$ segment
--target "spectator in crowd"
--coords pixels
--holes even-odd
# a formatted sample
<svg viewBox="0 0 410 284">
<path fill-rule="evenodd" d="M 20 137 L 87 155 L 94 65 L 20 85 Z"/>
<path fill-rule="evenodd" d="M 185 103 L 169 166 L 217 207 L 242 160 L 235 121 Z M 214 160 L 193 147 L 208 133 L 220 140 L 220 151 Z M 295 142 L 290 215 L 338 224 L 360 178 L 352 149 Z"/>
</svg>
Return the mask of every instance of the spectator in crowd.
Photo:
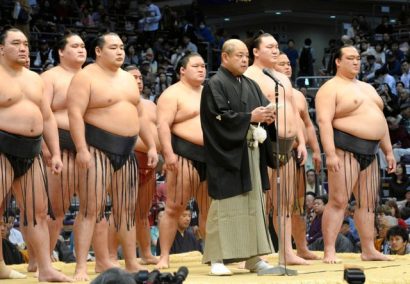
<svg viewBox="0 0 410 284">
<path fill-rule="evenodd" d="M 398 81 L 396 84 L 396 88 L 398 96 L 398 99 L 397 104 L 399 107 L 405 103 L 410 102 L 409 99 L 409 89 L 407 88 L 405 88 L 404 84 L 402 81 Z"/>
<path fill-rule="evenodd" d="M 408 89 L 410 88 L 410 72 L 409 63 L 407 59 L 405 59 L 401 61 L 401 70 L 402 74 L 400 78 L 400 81 L 403 82 L 405 88 Z"/>
<path fill-rule="evenodd" d="M 143 18 L 139 20 L 139 24 L 143 32 L 146 39 L 149 40 L 154 39 L 155 35 L 159 28 L 159 23 L 161 19 L 161 13 L 159 8 L 157 5 L 153 4 L 151 0 L 146 0 L 145 2 L 146 6 L 144 10 L 144 16 Z"/>
<path fill-rule="evenodd" d="M 409 234 L 406 230 L 399 226 L 395 226 L 391 228 L 387 231 L 387 233 L 388 245 L 386 250 L 386 254 L 395 255 L 401 255 L 410 254 Z"/>
<path fill-rule="evenodd" d="M 124 65 L 126 66 L 131 65 L 138 65 L 139 61 L 139 58 L 137 53 L 136 52 L 135 47 L 133 44 L 129 44 L 126 48 L 125 53 Z"/>
<path fill-rule="evenodd" d="M 204 21 L 201 21 L 197 29 L 197 36 L 200 41 L 208 42 L 208 43 L 212 45 L 214 43 L 215 39 L 210 28 L 206 25 Z"/>
<path fill-rule="evenodd" d="M 149 72 L 155 75 L 156 73 L 157 75 L 158 65 L 158 64 L 155 58 L 155 56 L 154 52 L 152 48 L 148 48 L 145 53 L 145 60 L 149 62 Z"/>
<path fill-rule="evenodd" d="M 155 95 L 156 97 L 160 96 L 162 92 L 170 86 L 170 83 L 166 75 L 166 73 L 162 72 L 158 75 L 155 86 Z"/>
<path fill-rule="evenodd" d="M 379 251 L 385 253 L 383 254 L 387 254 L 388 244 L 387 233 L 389 229 L 393 227 L 398 225 L 398 219 L 392 216 L 382 216 L 377 227 L 378 232 L 378 236 L 375 241 L 375 248 Z"/>
<path fill-rule="evenodd" d="M 392 197 L 396 198 L 396 200 L 400 201 L 405 199 L 405 195 L 407 191 L 407 189 L 410 185 L 410 181 L 407 175 L 406 168 L 405 164 L 398 162 L 397 165 L 395 173 L 392 174 L 392 177 L 389 183 L 390 192 Z"/>
<path fill-rule="evenodd" d="M 410 134 L 410 102 L 409 102 L 402 104 L 400 107 L 400 113 L 401 117 L 400 122 L 399 124 L 405 127 L 406 131 Z"/>
<path fill-rule="evenodd" d="M 327 202 L 327 197 L 323 196 L 316 196 L 314 200 L 313 205 L 313 209 L 315 213 L 315 217 L 312 222 L 312 223 L 308 232 L 307 239 L 309 245 L 316 241 L 317 239 L 322 238 L 322 217 L 325 206 Z"/>
<path fill-rule="evenodd" d="M 390 23 L 389 21 L 389 17 L 385 15 L 386 16 L 382 16 L 381 21 L 381 23 L 376 27 L 375 32 L 377 34 L 389 34 L 393 33 L 393 28 Z"/>
<path fill-rule="evenodd" d="M 192 42 L 190 36 L 188 35 L 184 35 L 182 40 L 183 42 L 183 48 L 185 53 L 192 52 L 196 53 L 198 52 L 198 48 L 197 45 Z"/>
<path fill-rule="evenodd" d="M 158 242 L 159 236 L 159 223 L 164 213 L 164 207 L 162 207 L 157 213 L 156 219 L 154 225 L 150 227 L 151 245 L 151 251 L 152 255 L 156 256 L 156 250 Z"/>
<path fill-rule="evenodd" d="M 381 66 L 380 64 L 376 62 L 376 57 L 372 54 L 370 54 L 365 57 L 367 59 L 366 60 L 363 64 L 362 69 L 361 67 L 362 72 L 361 77 L 362 75 L 362 79 L 364 82 L 368 82 L 370 83 L 374 81 L 375 77 L 375 71 L 381 68 Z"/>
<path fill-rule="evenodd" d="M 19 249 L 24 249 L 26 248 L 25 241 L 24 241 L 22 233 L 18 230 L 14 228 L 15 218 L 15 214 L 12 212 L 11 211 L 8 215 L 8 222 L 4 225 L 6 226 L 8 231 L 9 231 L 9 235 L 8 240 L 15 245 L 17 245 Z"/>
<path fill-rule="evenodd" d="M 400 62 L 397 58 L 397 55 L 392 52 L 393 51 L 388 51 L 386 57 L 386 63 L 381 67 L 386 68 L 386 69 L 388 73 L 389 74 L 395 77 L 400 77 L 401 75 L 401 67 Z"/>
<path fill-rule="evenodd" d="M 314 169 L 310 169 L 306 171 L 306 192 L 313 192 L 319 195 L 321 195 L 323 194 L 321 185 L 319 184 L 317 184 L 317 176 Z"/>
<path fill-rule="evenodd" d="M 343 220 L 342 226 L 340 230 L 340 234 L 344 235 L 347 239 L 351 242 L 352 246 L 356 248 L 356 244 L 357 242 L 355 238 L 353 237 L 353 233 L 351 231 L 350 227 L 349 220 L 345 219 L 346 220 Z"/>
<path fill-rule="evenodd" d="M 23 255 L 21 253 L 18 248 L 18 246 L 9 241 L 10 233 L 10 227 L 7 223 L 6 225 L 3 220 L 0 220 L 0 226 L 2 241 L 2 245 L 4 262 L 8 265 L 13 264 L 19 264 L 24 263 Z"/>
<path fill-rule="evenodd" d="M 314 74 L 314 70 L 313 65 L 315 61 L 314 52 L 312 46 L 311 48 L 312 41 L 310 38 L 306 38 L 304 42 L 304 46 L 301 51 L 300 53 L 299 62 L 299 71 L 298 76 L 313 76 Z"/>
<path fill-rule="evenodd" d="M 397 93 L 395 83 L 396 85 L 396 81 L 395 78 L 391 75 L 389 74 L 387 69 L 382 67 L 382 68 L 379 69 L 375 71 L 375 78 L 377 83 L 381 84 L 386 83 L 390 88 L 391 93 L 394 95 L 398 94 Z M 381 88 L 379 91 L 383 91 Z"/>
<path fill-rule="evenodd" d="M 287 56 L 290 62 L 291 67 L 293 72 L 292 73 L 291 81 L 293 82 L 295 78 L 294 78 L 297 73 L 297 69 L 299 54 L 297 50 L 296 48 L 295 50 L 295 43 L 293 39 L 289 39 L 287 43 L 287 46 L 283 51 Z"/>
<path fill-rule="evenodd" d="M 355 225 L 354 219 L 354 215 L 356 207 L 356 203 L 355 201 L 351 201 L 348 205 L 345 211 L 345 218 L 344 220 L 349 222 L 349 230 L 351 233 L 352 238 L 354 246 L 358 245 L 358 244 L 360 240 L 359 235 L 357 229 Z"/>
<path fill-rule="evenodd" d="M 407 226 L 407 228 L 410 228 L 410 207 L 402 207 L 400 211 L 400 214 L 404 221 Z M 410 192 L 409 190 L 408 192 Z M 410 197 L 410 194 L 409 195 Z"/>
<path fill-rule="evenodd" d="M 187 252 L 194 251 L 198 251 L 202 252 L 201 246 L 199 242 L 195 237 L 191 230 L 188 230 L 191 220 L 191 211 L 189 207 L 187 207 L 178 220 L 178 227 L 176 235 L 169 254 L 174 254 Z M 161 251 L 160 244 L 161 243 L 157 242 L 157 255 L 160 255 Z"/>
<path fill-rule="evenodd" d="M 390 48 L 390 52 L 395 55 L 395 58 L 399 61 L 397 62 L 401 62 L 404 58 L 405 57 L 403 52 L 399 49 L 399 42 L 397 41 L 393 41 L 391 44 Z"/>
<path fill-rule="evenodd" d="M 53 52 L 48 43 L 46 39 L 41 39 L 39 43 L 40 44 L 39 49 L 39 51 L 37 51 L 35 61 L 33 62 L 33 66 L 42 68 L 49 63 L 54 64 L 54 61 Z"/>
<path fill-rule="evenodd" d="M 383 44 L 380 42 L 376 42 L 375 47 L 375 54 L 376 62 L 379 64 L 384 65 L 386 61 L 386 56 L 385 52 L 383 48 Z"/>
<path fill-rule="evenodd" d="M 311 224 L 315 216 L 314 210 L 313 207 L 313 203 L 316 196 L 317 195 L 313 192 L 306 192 L 305 198 L 305 202 L 306 222 L 306 232 L 309 232 Z"/>
</svg>

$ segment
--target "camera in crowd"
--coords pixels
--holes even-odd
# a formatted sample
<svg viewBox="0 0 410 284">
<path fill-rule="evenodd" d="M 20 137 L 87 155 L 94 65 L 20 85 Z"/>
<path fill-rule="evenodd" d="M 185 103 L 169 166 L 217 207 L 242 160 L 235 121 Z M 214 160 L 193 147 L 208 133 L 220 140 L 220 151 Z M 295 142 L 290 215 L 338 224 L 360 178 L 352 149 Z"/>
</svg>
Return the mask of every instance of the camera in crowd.
<svg viewBox="0 0 410 284">
<path fill-rule="evenodd" d="M 138 272 L 133 274 L 134 280 L 135 280 L 137 284 L 176 284 L 183 283 L 185 280 L 188 274 L 188 268 L 184 266 L 183 266 L 178 269 L 178 271 L 172 274 L 173 273 L 162 273 L 158 270 L 154 270 L 150 273 L 146 270 Z"/>
</svg>

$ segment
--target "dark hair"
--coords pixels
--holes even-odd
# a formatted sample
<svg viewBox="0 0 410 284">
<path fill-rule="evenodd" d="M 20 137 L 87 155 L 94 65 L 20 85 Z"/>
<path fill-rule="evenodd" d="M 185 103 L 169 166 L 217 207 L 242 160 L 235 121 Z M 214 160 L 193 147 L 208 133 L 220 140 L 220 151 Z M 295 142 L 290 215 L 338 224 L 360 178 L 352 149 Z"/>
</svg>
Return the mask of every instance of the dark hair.
<svg viewBox="0 0 410 284">
<path fill-rule="evenodd" d="M 60 63 L 59 55 L 58 51 L 60 50 L 64 50 L 66 46 L 68 43 L 68 38 L 72 37 L 73 36 L 77 36 L 81 37 L 76 33 L 74 33 L 70 31 L 67 31 L 57 42 L 53 50 L 53 55 L 54 59 L 57 64 Z"/>
<path fill-rule="evenodd" d="M 110 268 L 102 273 L 90 283 L 93 284 L 134 284 L 136 283 L 134 279 L 133 275 L 119 268 Z"/>
<path fill-rule="evenodd" d="M 310 172 L 316 173 L 315 172 L 315 170 L 314 169 L 310 169 L 306 171 L 306 175 Z"/>
<path fill-rule="evenodd" d="M 407 173 L 406 164 L 405 164 L 401 162 L 398 162 L 400 163 L 396 163 L 401 166 L 403 171 L 402 176 L 402 180 L 404 183 L 407 182 L 408 178 Z M 392 175 L 392 181 L 393 183 L 397 183 L 397 176 L 394 172 Z"/>
<path fill-rule="evenodd" d="M 304 44 L 310 46 L 312 44 L 312 40 L 310 38 L 306 38 L 304 41 Z"/>
<path fill-rule="evenodd" d="M 180 73 L 180 69 L 183 68 L 181 67 L 186 68 L 190 59 L 190 58 L 194 57 L 198 57 L 197 56 L 202 58 L 202 57 L 199 53 L 193 52 L 187 52 L 179 61 L 176 67 L 176 71 L 179 75 Z"/>
<path fill-rule="evenodd" d="M 131 64 L 133 65 L 129 65 L 125 67 L 124 66 L 124 70 L 128 72 L 129 71 L 134 70 L 138 70 L 139 72 L 139 68 L 135 65 Z"/>
<path fill-rule="evenodd" d="M 410 207 L 403 207 L 400 211 L 400 216 L 403 218 L 401 219 L 408 220 L 406 219 L 410 218 Z"/>
<path fill-rule="evenodd" d="M 327 204 L 328 200 L 327 196 L 323 195 L 319 196 L 317 196 L 316 195 L 315 200 L 323 200 L 321 201 L 325 204 Z"/>
<path fill-rule="evenodd" d="M 397 204 L 395 200 L 388 200 L 386 203 L 387 206 L 394 209 L 395 210 L 395 214 L 394 217 L 399 218 L 400 218 L 400 212 Z"/>
<path fill-rule="evenodd" d="M 387 240 L 388 240 L 393 236 L 401 236 L 404 242 L 408 242 L 409 238 L 408 234 L 406 230 L 399 226 L 392 226 L 387 232 Z"/>
<path fill-rule="evenodd" d="M 95 40 L 95 47 L 100 47 L 98 48 L 102 49 L 105 43 L 105 36 L 110 35 L 116 36 L 120 37 L 119 36 L 117 33 L 111 32 L 107 32 L 105 33 L 104 33 L 98 36 L 97 37 Z"/>
<path fill-rule="evenodd" d="M 8 32 L 21 32 L 21 33 L 23 32 L 19 29 L 12 27 L 11 27 L 7 29 L 4 29 L 0 36 L 0 44 L 4 45 L 5 44 L 5 40 L 8 34 Z"/>
<path fill-rule="evenodd" d="M 251 65 L 252 64 L 254 59 L 253 50 L 255 48 L 259 48 L 263 37 L 274 37 L 269 33 L 267 33 L 262 30 L 259 30 L 254 36 L 254 37 L 248 40 L 249 41 L 245 43 L 247 46 L 249 54 L 249 65 Z"/>
<path fill-rule="evenodd" d="M 306 196 L 310 195 L 315 198 L 316 197 L 316 193 L 311 191 L 307 192 L 306 191 Z"/>
<path fill-rule="evenodd" d="M 295 43 L 293 39 L 290 39 L 286 42 L 289 44 L 291 42 Z"/>
<path fill-rule="evenodd" d="M 344 44 L 346 45 L 343 45 L 337 48 L 335 53 L 334 56 L 335 61 L 337 59 L 341 60 L 342 59 L 343 51 L 341 51 L 345 48 L 352 47 L 356 48 L 353 45 L 349 44 Z"/>
</svg>

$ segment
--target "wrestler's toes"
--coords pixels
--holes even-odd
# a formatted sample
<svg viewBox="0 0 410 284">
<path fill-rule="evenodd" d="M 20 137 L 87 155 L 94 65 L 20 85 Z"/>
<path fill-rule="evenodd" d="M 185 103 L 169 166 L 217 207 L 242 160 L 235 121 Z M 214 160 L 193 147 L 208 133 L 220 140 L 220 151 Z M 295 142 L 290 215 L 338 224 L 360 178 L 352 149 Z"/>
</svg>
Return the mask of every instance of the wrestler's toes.
<svg viewBox="0 0 410 284">
<path fill-rule="evenodd" d="M 142 258 L 141 257 L 140 264 L 144 265 L 155 264 L 156 264 L 160 261 L 159 260 L 157 257 L 153 256 L 148 256 L 150 257 Z"/>
<path fill-rule="evenodd" d="M 73 282 L 73 279 L 65 275 L 64 274 L 53 269 L 48 269 L 50 270 L 42 271 L 40 272 L 38 278 L 39 282 Z"/>
<path fill-rule="evenodd" d="M 88 275 L 86 271 L 76 271 L 74 277 L 73 277 L 75 281 L 89 281 L 89 279 Z"/>
</svg>

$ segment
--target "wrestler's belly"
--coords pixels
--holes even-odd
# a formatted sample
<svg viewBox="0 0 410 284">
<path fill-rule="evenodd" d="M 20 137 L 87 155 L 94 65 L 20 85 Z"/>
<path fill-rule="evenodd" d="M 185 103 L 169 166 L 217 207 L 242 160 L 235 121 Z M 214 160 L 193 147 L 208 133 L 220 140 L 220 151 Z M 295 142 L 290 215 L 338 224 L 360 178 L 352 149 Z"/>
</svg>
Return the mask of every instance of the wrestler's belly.
<svg viewBox="0 0 410 284">
<path fill-rule="evenodd" d="M 346 117 L 342 118 L 334 119 L 333 123 L 333 127 L 337 129 L 352 135 L 363 139 L 372 140 L 381 140 L 384 136 L 387 130 L 386 121 L 383 115 L 376 113 L 369 112 L 365 115 L 358 115 Z"/>
<path fill-rule="evenodd" d="M 103 108 L 88 109 L 84 116 L 84 122 L 117 135 L 126 136 L 134 136 L 139 134 L 140 124 L 139 125 L 138 113 L 136 107 L 130 103 L 123 103 L 117 104 L 107 107 Z"/>
<path fill-rule="evenodd" d="M 58 128 L 62 129 L 69 130 L 69 124 L 68 113 L 66 109 L 62 110 L 52 111 L 56 120 L 58 127 Z"/>
<path fill-rule="evenodd" d="M 30 101 L 26 100 L 23 100 L 15 104 L 6 108 L 0 108 L 0 130 L 15 134 L 29 137 L 41 135 L 43 131 L 43 117 L 41 112 L 38 106 Z"/>
<path fill-rule="evenodd" d="M 198 115 L 198 119 L 192 119 L 176 124 L 175 123 L 172 127 L 171 132 L 177 136 L 185 140 L 197 145 L 203 146 L 203 136 L 202 129 L 200 123 L 199 117 Z"/>
<path fill-rule="evenodd" d="M 292 137 L 296 136 L 299 123 L 295 114 L 292 110 L 290 103 L 287 104 L 286 111 L 284 107 L 279 108 L 279 118 L 278 133 L 280 137 L 289 138 L 287 137 Z"/>
</svg>

